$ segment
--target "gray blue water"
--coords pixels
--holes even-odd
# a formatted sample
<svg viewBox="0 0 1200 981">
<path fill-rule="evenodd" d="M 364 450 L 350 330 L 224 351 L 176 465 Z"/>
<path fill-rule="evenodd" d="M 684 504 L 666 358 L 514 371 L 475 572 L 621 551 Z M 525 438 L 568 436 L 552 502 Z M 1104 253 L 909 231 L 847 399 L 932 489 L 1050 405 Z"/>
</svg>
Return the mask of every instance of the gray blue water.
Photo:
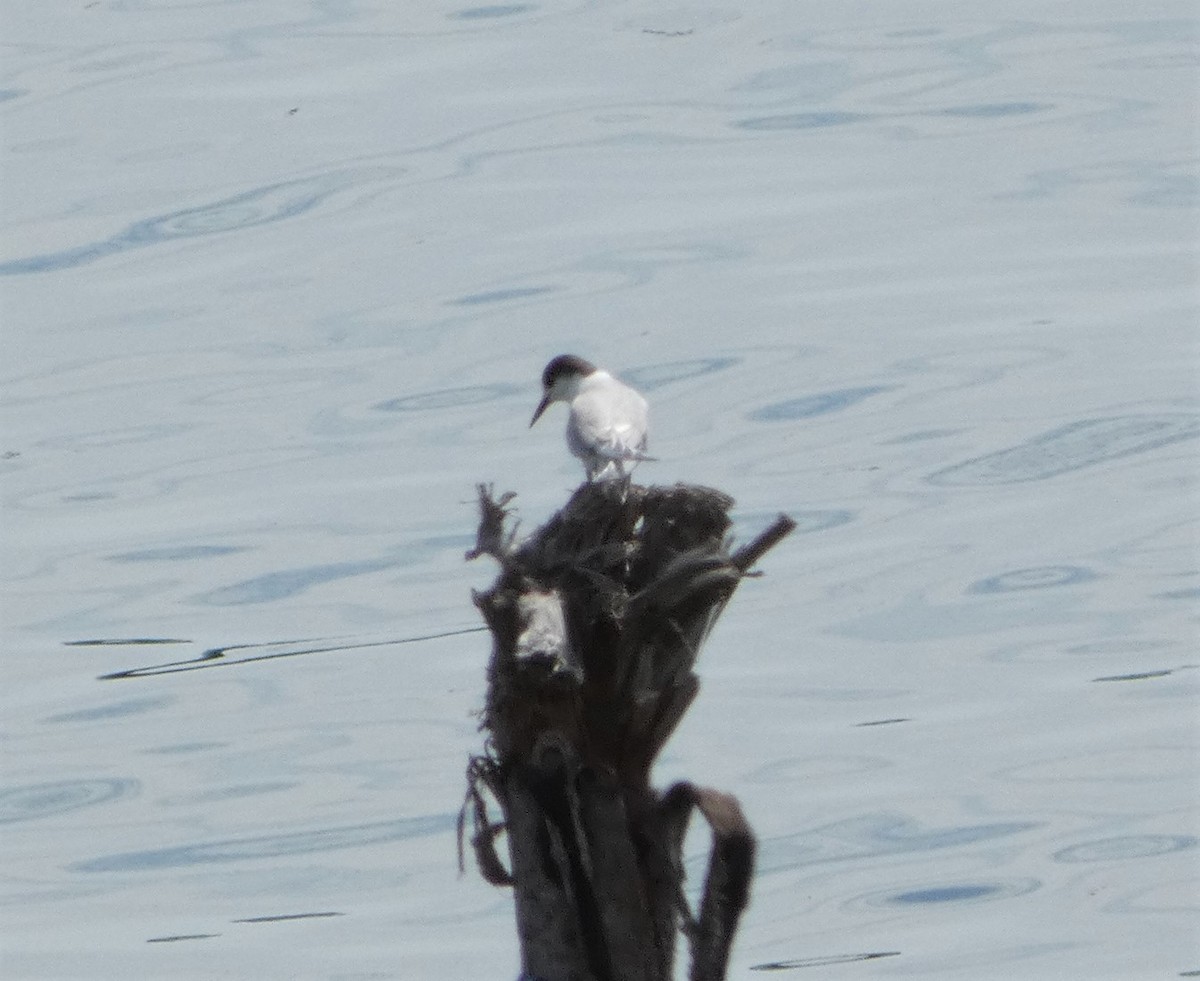
<svg viewBox="0 0 1200 981">
<path fill-rule="evenodd" d="M 513 978 L 519 970 L 511 897 L 456 869 L 454 825 L 482 698 L 488 645 L 469 597 L 494 571 L 462 560 L 473 539 L 475 483 L 513 490 L 526 529 L 550 515 L 582 475 L 562 443 L 558 410 L 529 431 L 542 365 L 557 352 L 584 354 L 645 390 L 653 408 L 652 454 L 639 479 L 707 483 L 735 495 L 742 539 L 786 510 L 800 526 L 741 588 L 701 657 L 701 695 L 659 764 L 657 781 L 691 778 L 737 794 L 761 838 L 759 871 L 730 978 L 1170 978 L 1200 973 L 1198 393 L 1198 34 L 1195 7 L 1185 2 L 977 3 L 646 5 L 595 0 L 491 5 L 98 0 L 67 7 L 3 0 L 0 436 L 3 682 L 0 698 L 0 974 L 7 978 Z M 707 843 L 698 833 L 688 844 L 699 876 Z"/>
</svg>

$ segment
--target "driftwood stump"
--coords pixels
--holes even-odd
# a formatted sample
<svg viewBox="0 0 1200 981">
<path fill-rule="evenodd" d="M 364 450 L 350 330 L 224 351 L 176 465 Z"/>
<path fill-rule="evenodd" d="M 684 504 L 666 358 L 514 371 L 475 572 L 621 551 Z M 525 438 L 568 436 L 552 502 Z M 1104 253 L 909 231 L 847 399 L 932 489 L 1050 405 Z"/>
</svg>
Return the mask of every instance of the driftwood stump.
<svg viewBox="0 0 1200 981">
<path fill-rule="evenodd" d="M 486 752 L 470 761 L 467 798 L 459 821 L 460 854 L 468 820 L 477 863 L 488 882 L 514 887 L 524 978 L 539 981 L 668 981 L 672 974 L 677 932 L 682 927 L 690 943 L 692 981 L 723 979 L 737 922 L 748 900 L 756 841 L 735 797 L 682 781 L 661 794 L 649 786 L 650 766 L 699 691 L 694 667 L 701 645 L 742 578 L 761 555 L 795 526 L 784 516 L 750 544 L 730 554 L 726 540 L 732 499 L 718 491 L 694 486 L 642 487 L 625 482 L 584 484 L 549 522 L 520 544 L 506 522 L 511 494 L 494 499 L 489 488 L 479 487 L 481 517 L 476 548 L 467 556 L 493 555 L 502 568 L 494 587 L 473 597 L 494 637 L 482 727 L 488 734 Z M 693 808 L 700 811 L 712 829 L 713 843 L 700 910 L 693 914 L 683 893 L 682 845 Z M 511 871 L 501 860 L 495 842 L 506 832 Z M 485 790 L 499 806 L 503 820 L 492 820 Z"/>
</svg>

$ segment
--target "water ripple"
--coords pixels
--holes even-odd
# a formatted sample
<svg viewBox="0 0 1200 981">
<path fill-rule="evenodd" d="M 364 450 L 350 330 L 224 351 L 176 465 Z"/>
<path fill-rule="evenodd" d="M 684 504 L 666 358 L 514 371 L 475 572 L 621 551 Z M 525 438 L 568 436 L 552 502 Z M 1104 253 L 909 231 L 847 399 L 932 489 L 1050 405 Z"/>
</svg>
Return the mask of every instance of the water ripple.
<svg viewBox="0 0 1200 981">
<path fill-rule="evenodd" d="M 932 429 L 915 431 L 881 441 L 879 446 L 898 445 L 942 439 L 957 434 L 961 430 L 945 428 L 947 429 Z"/>
<path fill-rule="evenodd" d="M 900 951 L 879 951 L 848 954 L 819 956 L 793 960 L 763 963 L 749 966 L 749 970 L 756 971 L 780 971 L 811 967 L 829 966 L 881 959 L 900 955 Z"/>
<path fill-rule="evenodd" d="M 1153 594 L 1153 598 L 1167 600 L 1176 600 L 1193 601 L 1200 600 L 1200 588 L 1186 588 L 1188 589 L 1172 590 L 1159 593 Z"/>
<path fill-rule="evenodd" d="M 759 866 L 764 873 L 836 861 L 856 860 L 871 857 L 938 850 L 962 846 L 1023 833 L 1040 826 L 1032 822 L 1008 822 L 927 829 L 905 815 L 877 814 L 848 819 L 798 834 L 767 839 L 762 842 Z"/>
<path fill-rule="evenodd" d="M 310 211 L 339 191 L 404 172 L 396 168 L 360 171 L 336 171 L 305 178 L 271 184 L 199 207 L 185 209 L 137 222 L 112 238 L 59 252 L 19 258 L 0 263 L 0 275 L 15 275 L 55 271 L 84 265 L 129 249 L 150 246 L 173 240 L 239 231 L 292 218 Z"/>
<path fill-rule="evenodd" d="M 995 195 L 996 200 L 1025 201 L 1067 197 L 1075 194 L 1101 189 L 1118 191 L 1128 203 L 1145 207 L 1194 208 L 1200 199 L 1200 179 L 1191 170 L 1191 163 L 1129 161 L 1081 165 L 1069 168 L 1034 171 L 1025 175 L 1025 187 Z"/>
<path fill-rule="evenodd" d="M 1038 783 L 1060 788 L 1081 783 L 1103 784 L 1112 787 L 1124 784 L 1143 786 L 1194 777 L 1194 759 L 1189 749 L 1182 746 L 1147 746 L 1101 752 L 1090 752 L 1026 763 L 999 771 L 993 775 L 998 779 L 1023 783 Z"/>
<path fill-rule="evenodd" d="M 765 783 L 782 786 L 793 785 L 806 785 L 823 778 L 870 773 L 888 768 L 893 764 L 886 759 L 868 756 L 846 756 L 825 755 L 823 756 L 782 758 L 760 766 L 747 775 L 746 780 L 753 783 Z"/>
<path fill-rule="evenodd" d="M 1052 856 L 1056 861 L 1067 863 L 1083 863 L 1144 858 L 1176 852 L 1195 847 L 1198 842 L 1196 837 L 1188 835 L 1138 835 L 1112 838 L 1080 843 L 1057 851 Z"/>
<path fill-rule="evenodd" d="M 838 111 L 815 111 L 746 118 L 733 123 L 737 128 L 755 131 L 770 131 L 826 128 L 873 120 L 878 117 L 872 114 Z"/>
<path fill-rule="evenodd" d="M 1049 113 L 1059 108 L 1052 104 L 1032 102 L 1003 102 L 948 106 L 908 112 L 876 113 L 844 111 L 809 111 L 743 118 L 732 123 L 735 128 L 751 131 L 780 131 L 822 129 L 858 123 L 873 122 L 901 123 L 916 120 L 990 120 Z"/>
<path fill-rule="evenodd" d="M 536 5 L 522 4 L 508 4 L 504 5 L 490 5 L 463 9 L 447 15 L 453 19 L 472 20 L 491 19 L 512 16 L 538 9 Z"/>
<path fill-rule="evenodd" d="M 1032 590 L 1076 584 L 1092 581 L 1098 578 L 1096 573 L 1086 568 L 1074 566 L 1048 566 L 1016 570 L 1003 573 L 974 582 L 968 587 L 967 592 L 977 594 L 990 594 Z"/>
<path fill-rule="evenodd" d="M 176 697 L 163 695 L 139 698 L 127 699 L 88 709 L 81 709 L 48 717 L 42 721 L 48 724 L 87 722 L 117 718 L 123 718 L 167 707 L 176 701 Z"/>
<path fill-rule="evenodd" d="M 431 815 L 362 825 L 317 829 L 312 831 L 210 842 L 104 856 L 73 864 L 70 869 L 77 872 L 115 872 L 148 871 L 197 865 L 225 863 L 300 854 L 306 854 L 392 842 L 448 832 L 455 826 L 455 818 L 449 815 Z"/>
<path fill-rule="evenodd" d="M 96 448 L 107 448 L 145 443 L 180 435 L 191 431 L 195 428 L 192 424 L 181 423 L 157 423 L 92 431 L 76 432 L 42 439 L 35 444 L 40 447 L 71 450 L 75 451 Z"/>
<path fill-rule="evenodd" d="M 876 385 L 844 389 L 816 394 L 766 406 L 751 412 L 747 418 L 756 421 L 776 421 L 800 419 L 839 411 L 875 395 L 893 390 L 895 386 Z"/>
<path fill-rule="evenodd" d="M 843 60 L 823 60 L 782 66 L 757 72 L 732 87 L 732 92 L 764 93 L 771 94 L 780 93 L 792 100 L 801 100 L 811 103 L 824 102 L 839 96 L 849 87 L 853 80 L 849 65 Z"/>
<path fill-rule="evenodd" d="M 32 820 L 65 813 L 133 796 L 140 790 L 141 783 L 135 779 L 117 778 L 59 781 L 0 789 L 0 824 Z"/>
<path fill-rule="evenodd" d="M 224 802 L 283 792 L 293 789 L 299 785 L 295 782 L 281 781 L 275 781 L 224 787 L 218 787 L 191 794 L 163 798 L 158 802 L 162 806 L 189 806 L 217 802 Z"/>
<path fill-rule="evenodd" d="M 226 606 L 266 603 L 297 595 L 316 585 L 336 580 L 385 570 L 402 564 L 399 559 L 390 558 L 328 564 L 277 571 L 212 590 L 192 598 L 192 602 L 205 605 Z"/>
<path fill-rule="evenodd" d="M 375 404 L 370 408 L 384 412 L 419 412 L 474 405 L 487 402 L 503 400 L 521 392 L 522 388 L 512 384 L 499 383 L 495 384 L 458 387 L 438 390 L 399 397 Z"/>
<path fill-rule="evenodd" d="M 835 509 L 829 510 L 796 511 L 791 513 L 796 523 L 795 534 L 807 534 L 831 529 L 853 521 L 857 515 L 856 511 Z"/>
<path fill-rule="evenodd" d="M 857 512 L 849 510 L 831 509 L 829 510 L 804 510 L 790 511 L 789 515 L 795 522 L 794 534 L 811 534 L 839 527 L 856 519 Z M 733 516 L 739 538 L 750 539 L 764 530 L 778 518 L 778 511 L 734 511 Z"/>
<path fill-rule="evenodd" d="M 448 301 L 451 305 L 466 306 L 475 306 L 521 299 L 548 294 L 559 291 L 560 287 L 554 286 L 532 286 L 530 287 L 515 287 L 494 290 L 465 295 Z"/>
<path fill-rule="evenodd" d="M 1018 897 L 1041 888 L 1041 881 L 1031 878 L 1019 879 L 941 883 L 872 892 L 849 900 L 844 905 L 848 908 L 942 905 L 940 904 L 974 904 Z"/>
<path fill-rule="evenodd" d="M 1087 467 L 1146 452 L 1200 436 L 1200 416 L 1181 414 L 1112 417 L 1082 420 L 1040 435 L 1022 444 L 962 462 L 935 472 L 926 478 L 930 483 L 953 486 L 988 486 L 1042 480 Z"/>
<path fill-rule="evenodd" d="M 1031 102 L 1012 102 L 1006 103 L 981 104 L 949 107 L 933 110 L 925 115 L 977 118 L 992 118 L 1027 114 L 1046 111 L 1053 108 L 1051 105 Z"/>
<path fill-rule="evenodd" d="M 215 546 L 193 545 L 191 546 L 161 547 L 109 555 L 105 557 L 107 561 L 117 563 L 157 562 L 162 561 L 185 561 L 229 555 L 247 551 L 247 546 Z"/>
<path fill-rule="evenodd" d="M 640 390 L 645 391 L 652 391 L 674 382 L 720 372 L 740 364 L 742 359 L 737 357 L 714 357 L 662 363 L 628 370 L 621 373 L 623 378 Z"/>
</svg>

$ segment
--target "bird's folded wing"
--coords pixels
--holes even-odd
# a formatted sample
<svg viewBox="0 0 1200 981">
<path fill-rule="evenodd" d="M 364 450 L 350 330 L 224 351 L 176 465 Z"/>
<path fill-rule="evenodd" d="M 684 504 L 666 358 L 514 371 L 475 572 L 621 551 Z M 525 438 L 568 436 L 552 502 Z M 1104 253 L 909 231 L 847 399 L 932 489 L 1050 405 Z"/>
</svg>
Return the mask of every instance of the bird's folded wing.
<svg viewBox="0 0 1200 981">
<path fill-rule="evenodd" d="M 595 434 L 594 453 L 603 458 L 613 460 L 645 460 L 645 434 L 633 426 L 615 426 Z"/>
<path fill-rule="evenodd" d="M 646 446 L 646 404 L 638 394 L 622 386 L 584 393 L 572 402 L 571 418 L 568 425 L 568 439 L 577 455 L 594 455 L 602 459 L 623 461 L 643 459 Z"/>
</svg>

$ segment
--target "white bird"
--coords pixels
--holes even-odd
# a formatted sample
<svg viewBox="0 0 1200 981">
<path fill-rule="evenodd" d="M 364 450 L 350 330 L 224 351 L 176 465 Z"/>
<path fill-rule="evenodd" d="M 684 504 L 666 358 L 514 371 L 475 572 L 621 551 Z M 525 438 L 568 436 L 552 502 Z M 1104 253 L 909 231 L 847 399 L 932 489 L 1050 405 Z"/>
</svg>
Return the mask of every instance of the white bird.
<svg viewBox="0 0 1200 981">
<path fill-rule="evenodd" d="M 569 403 L 570 412 L 565 432 L 569 450 L 584 463 L 588 482 L 624 478 L 637 462 L 654 459 L 646 455 L 648 423 L 647 401 L 635 390 L 619 381 L 606 371 L 575 355 L 558 355 L 547 364 L 542 375 L 543 395 L 530 423 L 531 428 L 551 403 L 560 401 Z"/>
</svg>

